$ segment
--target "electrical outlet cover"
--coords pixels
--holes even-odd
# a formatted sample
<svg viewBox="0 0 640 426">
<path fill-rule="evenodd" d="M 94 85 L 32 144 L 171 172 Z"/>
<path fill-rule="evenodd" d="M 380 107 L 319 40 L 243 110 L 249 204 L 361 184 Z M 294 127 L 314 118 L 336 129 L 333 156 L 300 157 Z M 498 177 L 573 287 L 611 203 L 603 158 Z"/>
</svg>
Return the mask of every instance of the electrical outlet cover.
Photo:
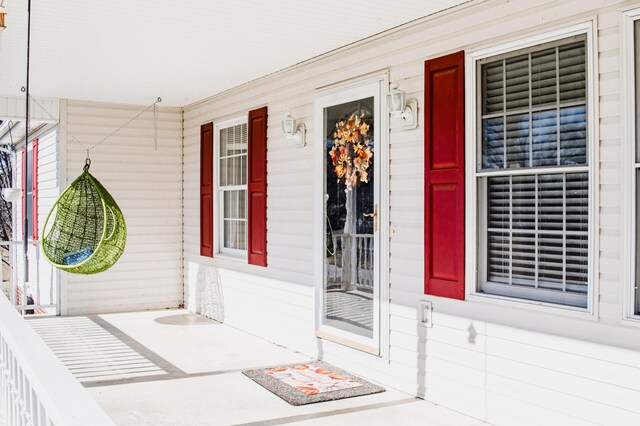
<svg viewBox="0 0 640 426">
<path fill-rule="evenodd" d="M 420 301 L 420 322 L 426 326 L 432 327 L 432 301 Z"/>
</svg>

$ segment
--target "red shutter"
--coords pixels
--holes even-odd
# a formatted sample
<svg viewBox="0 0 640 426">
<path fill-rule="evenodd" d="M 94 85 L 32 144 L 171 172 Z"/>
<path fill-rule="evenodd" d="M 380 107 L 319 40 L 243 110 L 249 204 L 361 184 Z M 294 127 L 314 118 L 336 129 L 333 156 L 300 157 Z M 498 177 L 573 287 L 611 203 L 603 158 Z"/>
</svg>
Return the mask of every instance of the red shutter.
<svg viewBox="0 0 640 426">
<path fill-rule="evenodd" d="M 200 254 L 203 256 L 213 257 L 213 123 L 208 123 L 201 126 L 200 173 Z"/>
<path fill-rule="evenodd" d="M 266 219 L 267 197 L 267 106 L 249 112 L 248 135 L 248 213 L 248 263 L 254 265 L 267 266 L 267 224 Z"/>
<path fill-rule="evenodd" d="M 24 234 L 25 209 L 26 182 L 27 181 L 26 177 L 27 159 L 27 150 L 26 146 L 21 149 L 21 160 L 22 164 L 21 173 L 21 203 L 20 207 L 21 215 L 21 224 L 20 229 L 22 229 L 21 240 Z"/>
<path fill-rule="evenodd" d="M 461 51 L 450 55 L 425 61 L 425 96 L 424 111 L 425 135 L 424 139 L 425 155 L 425 222 L 424 226 L 425 238 L 425 293 L 433 295 L 463 300 L 465 296 L 464 287 L 464 52 Z"/>
<path fill-rule="evenodd" d="M 38 240 L 38 155 L 39 157 L 38 151 L 39 141 L 37 139 L 32 142 L 32 223 L 30 224 L 32 232 L 32 240 Z"/>
</svg>

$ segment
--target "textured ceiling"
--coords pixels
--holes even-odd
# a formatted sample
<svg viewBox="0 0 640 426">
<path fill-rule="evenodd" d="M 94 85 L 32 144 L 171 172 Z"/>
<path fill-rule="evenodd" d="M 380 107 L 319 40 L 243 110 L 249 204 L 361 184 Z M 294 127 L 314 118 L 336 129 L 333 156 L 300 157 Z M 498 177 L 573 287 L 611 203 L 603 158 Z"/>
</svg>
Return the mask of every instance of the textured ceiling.
<svg viewBox="0 0 640 426">
<path fill-rule="evenodd" d="M 402 24 L 462 3 L 468 0 L 269 0 L 190 0 L 178 1 L 156 0 L 32 0 L 31 75 L 32 96 L 148 104 L 161 95 L 164 105 L 182 106 Z M 0 33 L 0 95 L 18 96 L 26 78 L 26 0 L 5 0 L 7 29 Z"/>
</svg>

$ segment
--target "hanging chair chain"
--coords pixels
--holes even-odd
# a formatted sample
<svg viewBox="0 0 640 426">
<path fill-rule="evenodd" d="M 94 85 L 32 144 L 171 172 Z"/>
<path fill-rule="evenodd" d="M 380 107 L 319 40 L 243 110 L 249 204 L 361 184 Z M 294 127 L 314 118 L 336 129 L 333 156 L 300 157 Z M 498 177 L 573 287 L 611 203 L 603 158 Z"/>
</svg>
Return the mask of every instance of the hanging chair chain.
<svg viewBox="0 0 640 426">
<path fill-rule="evenodd" d="M 72 140 L 82 146 L 87 152 L 87 160 L 83 169 L 87 171 L 90 165 L 89 153 L 93 149 L 116 134 L 121 130 L 137 119 L 152 108 L 154 108 L 154 138 L 157 133 L 157 118 L 156 105 L 162 101 L 162 98 L 158 97 L 155 102 L 150 105 L 123 124 L 114 130 L 97 142 L 89 147 L 88 147 L 77 139 L 69 130 L 69 129 L 58 120 L 57 121 L 60 126 Z M 34 97 L 30 96 L 30 99 L 36 103 L 52 120 L 56 120 Z"/>
</svg>

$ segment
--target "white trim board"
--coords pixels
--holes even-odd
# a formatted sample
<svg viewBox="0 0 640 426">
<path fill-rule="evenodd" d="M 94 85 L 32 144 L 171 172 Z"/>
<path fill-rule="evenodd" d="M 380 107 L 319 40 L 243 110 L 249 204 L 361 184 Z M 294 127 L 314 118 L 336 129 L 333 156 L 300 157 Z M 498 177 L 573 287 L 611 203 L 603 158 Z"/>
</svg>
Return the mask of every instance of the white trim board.
<svg viewBox="0 0 640 426">
<path fill-rule="evenodd" d="M 635 50 L 634 27 L 635 22 L 640 20 L 640 9 L 636 9 L 622 12 L 620 17 L 621 39 L 621 70 L 620 74 L 622 87 L 621 94 L 622 162 L 621 168 L 623 173 L 622 186 L 622 227 L 623 231 L 621 240 L 622 246 L 623 278 L 622 323 L 627 325 L 640 326 L 640 316 L 634 314 L 634 302 L 636 241 L 635 232 L 637 224 L 634 224 L 636 213 L 636 208 L 635 204 L 636 196 L 635 168 L 637 151 L 636 146 L 636 107 L 635 102 L 636 96 L 635 67 Z"/>
<path fill-rule="evenodd" d="M 388 243 L 388 211 L 389 207 L 388 194 L 388 116 L 383 98 L 388 79 L 385 73 L 354 80 L 316 92 L 314 104 L 314 138 L 315 142 L 314 153 L 315 176 L 314 181 L 314 262 L 315 304 L 315 327 L 319 335 L 326 337 L 334 336 L 336 341 L 345 344 L 351 344 L 354 350 L 359 350 L 377 355 L 382 359 L 387 359 L 389 351 L 389 303 L 388 258 L 389 254 Z M 371 96 L 375 97 L 376 118 L 378 122 L 374 130 L 375 152 L 377 158 L 387 160 L 379 162 L 379 174 L 378 209 L 378 266 L 376 274 L 379 278 L 378 294 L 374 294 L 374 312 L 379 312 L 379 316 L 374 318 L 374 339 L 361 338 L 351 333 L 344 333 L 334 327 L 327 327 L 322 324 L 322 310 L 324 269 L 323 265 L 324 253 L 324 189 L 323 153 L 324 139 L 324 108 L 330 106 Z"/>
</svg>

